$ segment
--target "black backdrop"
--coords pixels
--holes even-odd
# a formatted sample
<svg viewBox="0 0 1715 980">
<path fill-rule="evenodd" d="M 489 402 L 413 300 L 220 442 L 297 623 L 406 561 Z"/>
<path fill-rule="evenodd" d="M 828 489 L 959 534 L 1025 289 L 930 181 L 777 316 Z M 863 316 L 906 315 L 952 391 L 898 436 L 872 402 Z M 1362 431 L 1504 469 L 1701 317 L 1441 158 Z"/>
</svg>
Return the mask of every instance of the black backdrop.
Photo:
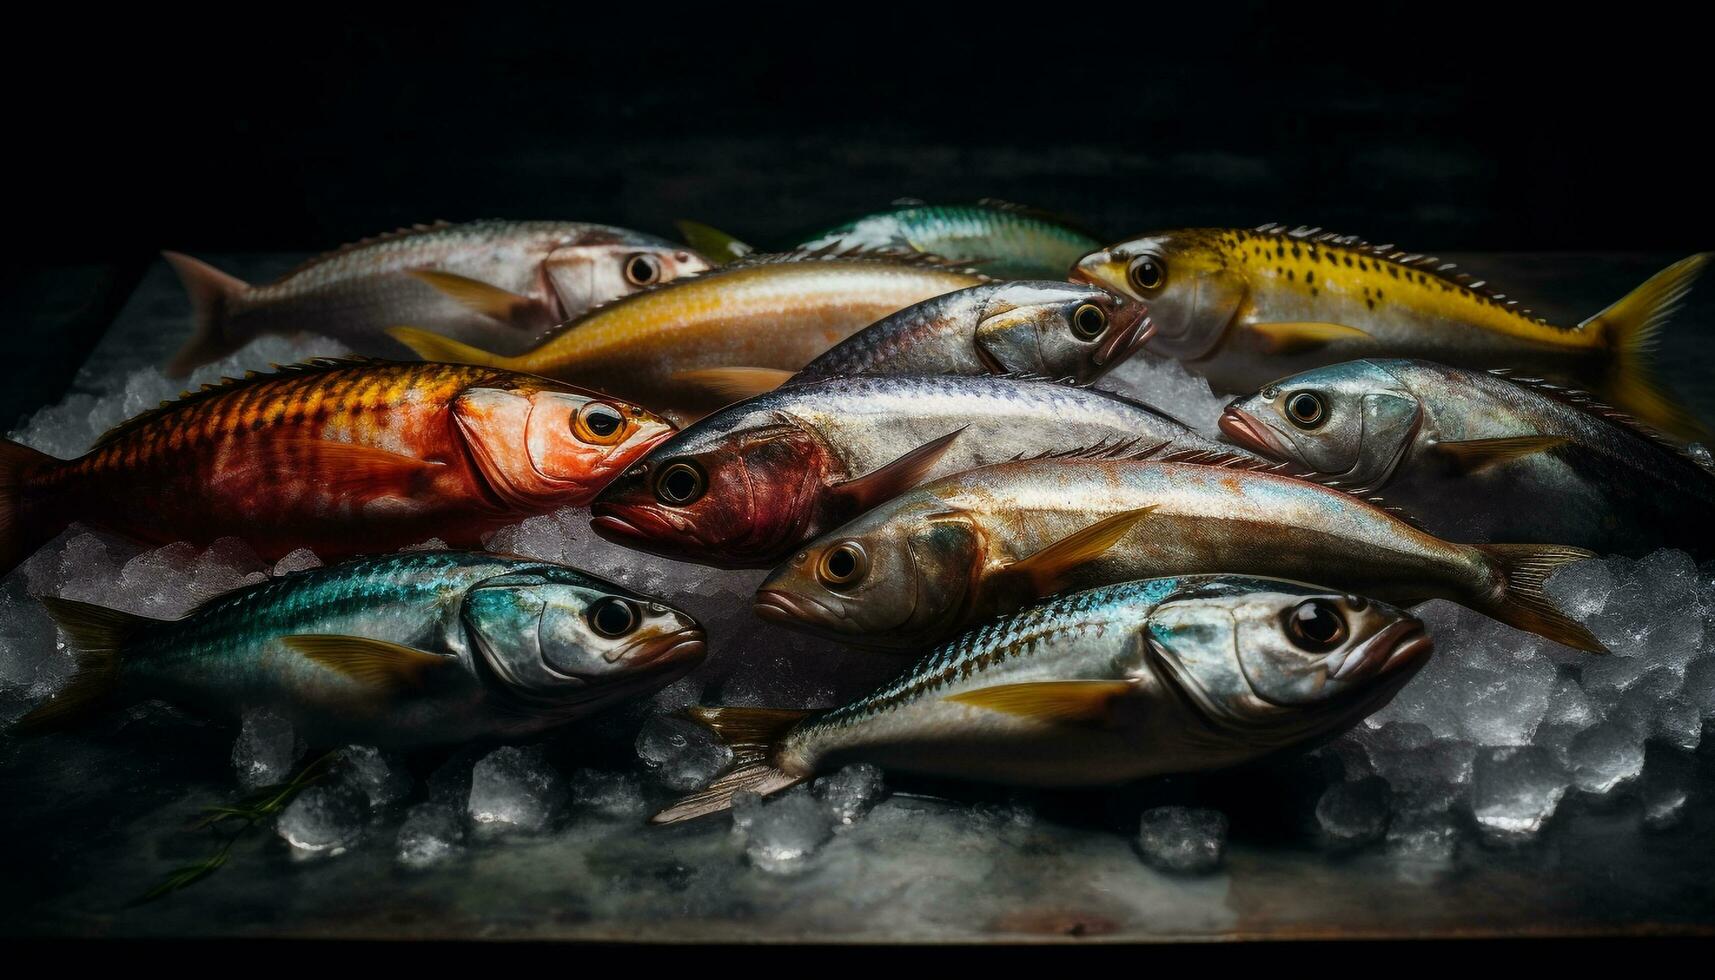
<svg viewBox="0 0 1715 980">
<path fill-rule="evenodd" d="M 1709 246 L 1709 73 L 1706 32 L 1669 6 L 1482 8 L 1433 3 L 1123 4 L 1089 1 L 1036 8 L 1029 17 L 988 8 L 810 3 L 778 7 L 690 7 L 628 3 L 377 7 L 302 4 L 114 14 L 91 8 L 46 10 L 46 24 L 15 24 L 4 69 L 11 110 L 14 224 L 5 240 L 15 262 L 140 260 L 157 250 L 315 249 L 408 222 L 493 216 L 581 218 L 669 232 L 671 218 L 692 215 L 765 241 L 911 195 L 935 200 L 1003 196 L 1074 214 L 1115 235 L 1167 224 L 1306 222 L 1421 249 L 1673 250 Z"/>
</svg>

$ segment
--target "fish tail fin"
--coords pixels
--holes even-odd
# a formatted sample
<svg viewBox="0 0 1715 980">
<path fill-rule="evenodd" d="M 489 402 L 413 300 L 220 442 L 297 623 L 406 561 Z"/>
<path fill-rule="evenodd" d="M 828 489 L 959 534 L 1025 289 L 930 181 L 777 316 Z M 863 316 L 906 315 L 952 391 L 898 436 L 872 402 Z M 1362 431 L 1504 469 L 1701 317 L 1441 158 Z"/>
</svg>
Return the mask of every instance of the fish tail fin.
<svg viewBox="0 0 1715 980">
<path fill-rule="evenodd" d="M 486 351 L 420 328 L 408 326 L 394 326 L 386 331 L 389 336 L 409 348 L 425 361 L 495 367 L 508 367 L 512 358 Z"/>
<path fill-rule="evenodd" d="M 47 526 L 50 522 L 33 517 L 27 524 L 23 517 L 23 488 L 31 472 L 57 462 L 54 458 L 29 447 L 0 439 L 0 576 L 10 571 L 62 528 Z"/>
<path fill-rule="evenodd" d="M 1473 546 L 1490 558 L 1502 575 L 1503 593 L 1482 611 L 1507 624 L 1581 650 L 1607 654 L 1607 648 L 1585 627 L 1572 619 L 1549 598 L 1544 587 L 1548 578 L 1561 567 L 1596 557 L 1593 552 L 1571 547 L 1548 545 L 1493 544 Z"/>
<path fill-rule="evenodd" d="M 225 321 L 233 300 L 250 289 L 249 284 L 202 261 L 177 252 L 165 251 L 161 255 L 178 276 L 188 295 L 193 309 L 193 334 L 167 365 L 166 372 L 170 377 L 183 377 L 197 367 L 236 351 L 243 344 L 228 337 L 225 331 Z"/>
<path fill-rule="evenodd" d="M 1597 331 L 1598 338 L 1611 350 L 1613 363 L 1608 383 L 1599 394 L 1617 407 L 1669 433 L 1682 438 L 1707 440 L 1715 435 L 1706 424 L 1689 414 L 1671 395 L 1661 389 L 1653 375 L 1654 357 L 1662 332 L 1713 253 L 1696 253 L 1662 270 L 1621 299 L 1581 324 L 1581 329 Z"/>
<path fill-rule="evenodd" d="M 752 247 L 729 234 L 713 227 L 699 222 L 681 219 L 674 223 L 687 244 L 713 263 L 722 264 L 742 258 L 754 251 Z"/>
<path fill-rule="evenodd" d="M 683 715 L 707 727 L 734 749 L 736 762 L 733 768 L 703 789 L 683 797 L 650 818 L 652 824 L 677 823 L 730 809 L 733 793 L 752 792 L 768 796 L 809 779 L 810 773 L 793 774 L 779 767 L 775 761 L 775 749 L 791 730 L 816 712 L 797 710 L 761 708 L 689 708 Z"/>
<path fill-rule="evenodd" d="M 39 599 L 60 628 L 67 636 L 77 659 L 76 673 L 64 688 L 19 720 L 12 730 L 18 734 L 36 734 L 65 728 L 102 709 L 112 700 L 118 688 L 119 670 L 125 647 L 140 629 L 155 621 L 118 610 L 52 596 L 44 596 Z"/>
</svg>

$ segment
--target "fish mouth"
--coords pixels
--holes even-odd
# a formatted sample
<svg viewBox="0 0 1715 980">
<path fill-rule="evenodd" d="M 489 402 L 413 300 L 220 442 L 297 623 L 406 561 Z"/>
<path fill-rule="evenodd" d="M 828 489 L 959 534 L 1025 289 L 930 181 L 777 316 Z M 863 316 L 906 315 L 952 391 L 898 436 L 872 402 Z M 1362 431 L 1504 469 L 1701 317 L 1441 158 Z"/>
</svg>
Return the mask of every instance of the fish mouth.
<svg viewBox="0 0 1715 980">
<path fill-rule="evenodd" d="M 765 620 L 795 626 L 813 625 L 818 626 L 825 622 L 829 610 L 813 600 L 803 599 L 781 590 L 763 589 L 757 593 L 752 609 L 758 617 Z"/>
<path fill-rule="evenodd" d="M 1421 623 L 1415 620 L 1402 620 L 1386 627 L 1368 640 L 1347 652 L 1339 663 L 1329 663 L 1329 676 L 1333 679 L 1347 681 L 1359 679 L 1371 675 L 1384 675 L 1409 664 L 1417 663 L 1433 651 L 1434 645 Z"/>
<path fill-rule="evenodd" d="M 1095 366 L 1106 369 L 1125 361 L 1143 347 L 1155 334 L 1155 324 L 1148 314 L 1147 308 L 1140 307 L 1139 316 L 1124 329 L 1116 332 L 1096 350 L 1092 359 Z"/>
<path fill-rule="evenodd" d="M 644 670 L 661 667 L 677 667 L 700 662 L 706 655 L 706 632 L 700 627 L 686 627 L 646 641 L 638 652 L 625 659 L 635 667 Z"/>
<path fill-rule="evenodd" d="M 1217 421 L 1220 432 L 1232 442 L 1251 451 L 1278 459 L 1290 458 L 1287 449 L 1278 438 L 1261 422 L 1237 407 L 1229 405 Z"/>
</svg>

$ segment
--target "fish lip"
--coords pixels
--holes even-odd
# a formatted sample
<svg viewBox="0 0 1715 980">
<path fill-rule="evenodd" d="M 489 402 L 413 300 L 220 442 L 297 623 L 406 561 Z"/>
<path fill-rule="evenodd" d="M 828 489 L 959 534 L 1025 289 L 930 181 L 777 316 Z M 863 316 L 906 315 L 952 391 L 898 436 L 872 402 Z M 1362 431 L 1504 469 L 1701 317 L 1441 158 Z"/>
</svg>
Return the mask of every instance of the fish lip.
<svg viewBox="0 0 1715 980">
<path fill-rule="evenodd" d="M 1417 661 L 1432 652 L 1434 645 L 1421 622 L 1410 618 L 1390 624 L 1344 656 L 1339 664 L 1330 670 L 1330 677 L 1339 680 L 1355 680 L 1371 674 L 1386 674 L 1400 667 Z"/>
<path fill-rule="evenodd" d="M 689 626 L 648 641 L 629 662 L 638 669 L 648 669 L 660 666 L 669 667 L 688 663 L 693 664 L 700 662 L 707 654 L 706 632 L 699 626 Z"/>
<path fill-rule="evenodd" d="M 1140 305 L 1140 313 L 1137 319 L 1123 330 L 1117 332 L 1099 347 L 1094 354 L 1092 360 L 1097 367 L 1109 369 L 1128 359 L 1146 344 L 1155 334 L 1155 323 L 1149 315 L 1147 308 Z"/>
<path fill-rule="evenodd" d="M 759 590 L 753 602 L 753 611 L 760 619 L 790 625 L 816 625 L 816 621 L 809 619 L 808 612 L 822 609 L 821 605 L 810 600 L 801 600 L 786 591 L 766 588 Z"/>
<path fill-rule="evenodd" d="M 646 537 L 640 528 L 628 521 L 615 515 L 603 513 L 592 513 L 590 525 L 597 535 L 607 540 L 627 546 L 634 541 L 644 541 Z"/>
<path fill-rule="evenodd" d="M 1218 427 L 1222 434 L 1237 445 L 1255 452 L 1278 459 L 1288 459 L 1289 455 L 1279 439 L 1259 420 L 1233 405 L 1229 405 L 1223 412 L 1218 421 Z"/>
</svg>

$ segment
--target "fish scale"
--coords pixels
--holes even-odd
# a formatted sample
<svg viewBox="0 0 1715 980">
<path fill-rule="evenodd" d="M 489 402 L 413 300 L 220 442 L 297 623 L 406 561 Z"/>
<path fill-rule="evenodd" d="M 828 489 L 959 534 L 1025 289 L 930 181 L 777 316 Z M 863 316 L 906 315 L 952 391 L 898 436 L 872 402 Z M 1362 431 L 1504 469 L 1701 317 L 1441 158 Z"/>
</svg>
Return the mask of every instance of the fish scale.
<svg viewBox="0 0 1715 980">
<path fill-rule="evenodd" d="M 1060 278 L 1083 255 L 1099 247 L 1099 241 L 1057 219 L 1029 209 L 1000 202 L 987 202 L 974 205 L 910 205 L 856 219 L 808 239 L 799 247 L 814 248 L 837 244 L 884 247 L 908 246 L 917 250 L 957 260 L 979 262 L 983 271 L 1002 278 Z"/>
</svg>

